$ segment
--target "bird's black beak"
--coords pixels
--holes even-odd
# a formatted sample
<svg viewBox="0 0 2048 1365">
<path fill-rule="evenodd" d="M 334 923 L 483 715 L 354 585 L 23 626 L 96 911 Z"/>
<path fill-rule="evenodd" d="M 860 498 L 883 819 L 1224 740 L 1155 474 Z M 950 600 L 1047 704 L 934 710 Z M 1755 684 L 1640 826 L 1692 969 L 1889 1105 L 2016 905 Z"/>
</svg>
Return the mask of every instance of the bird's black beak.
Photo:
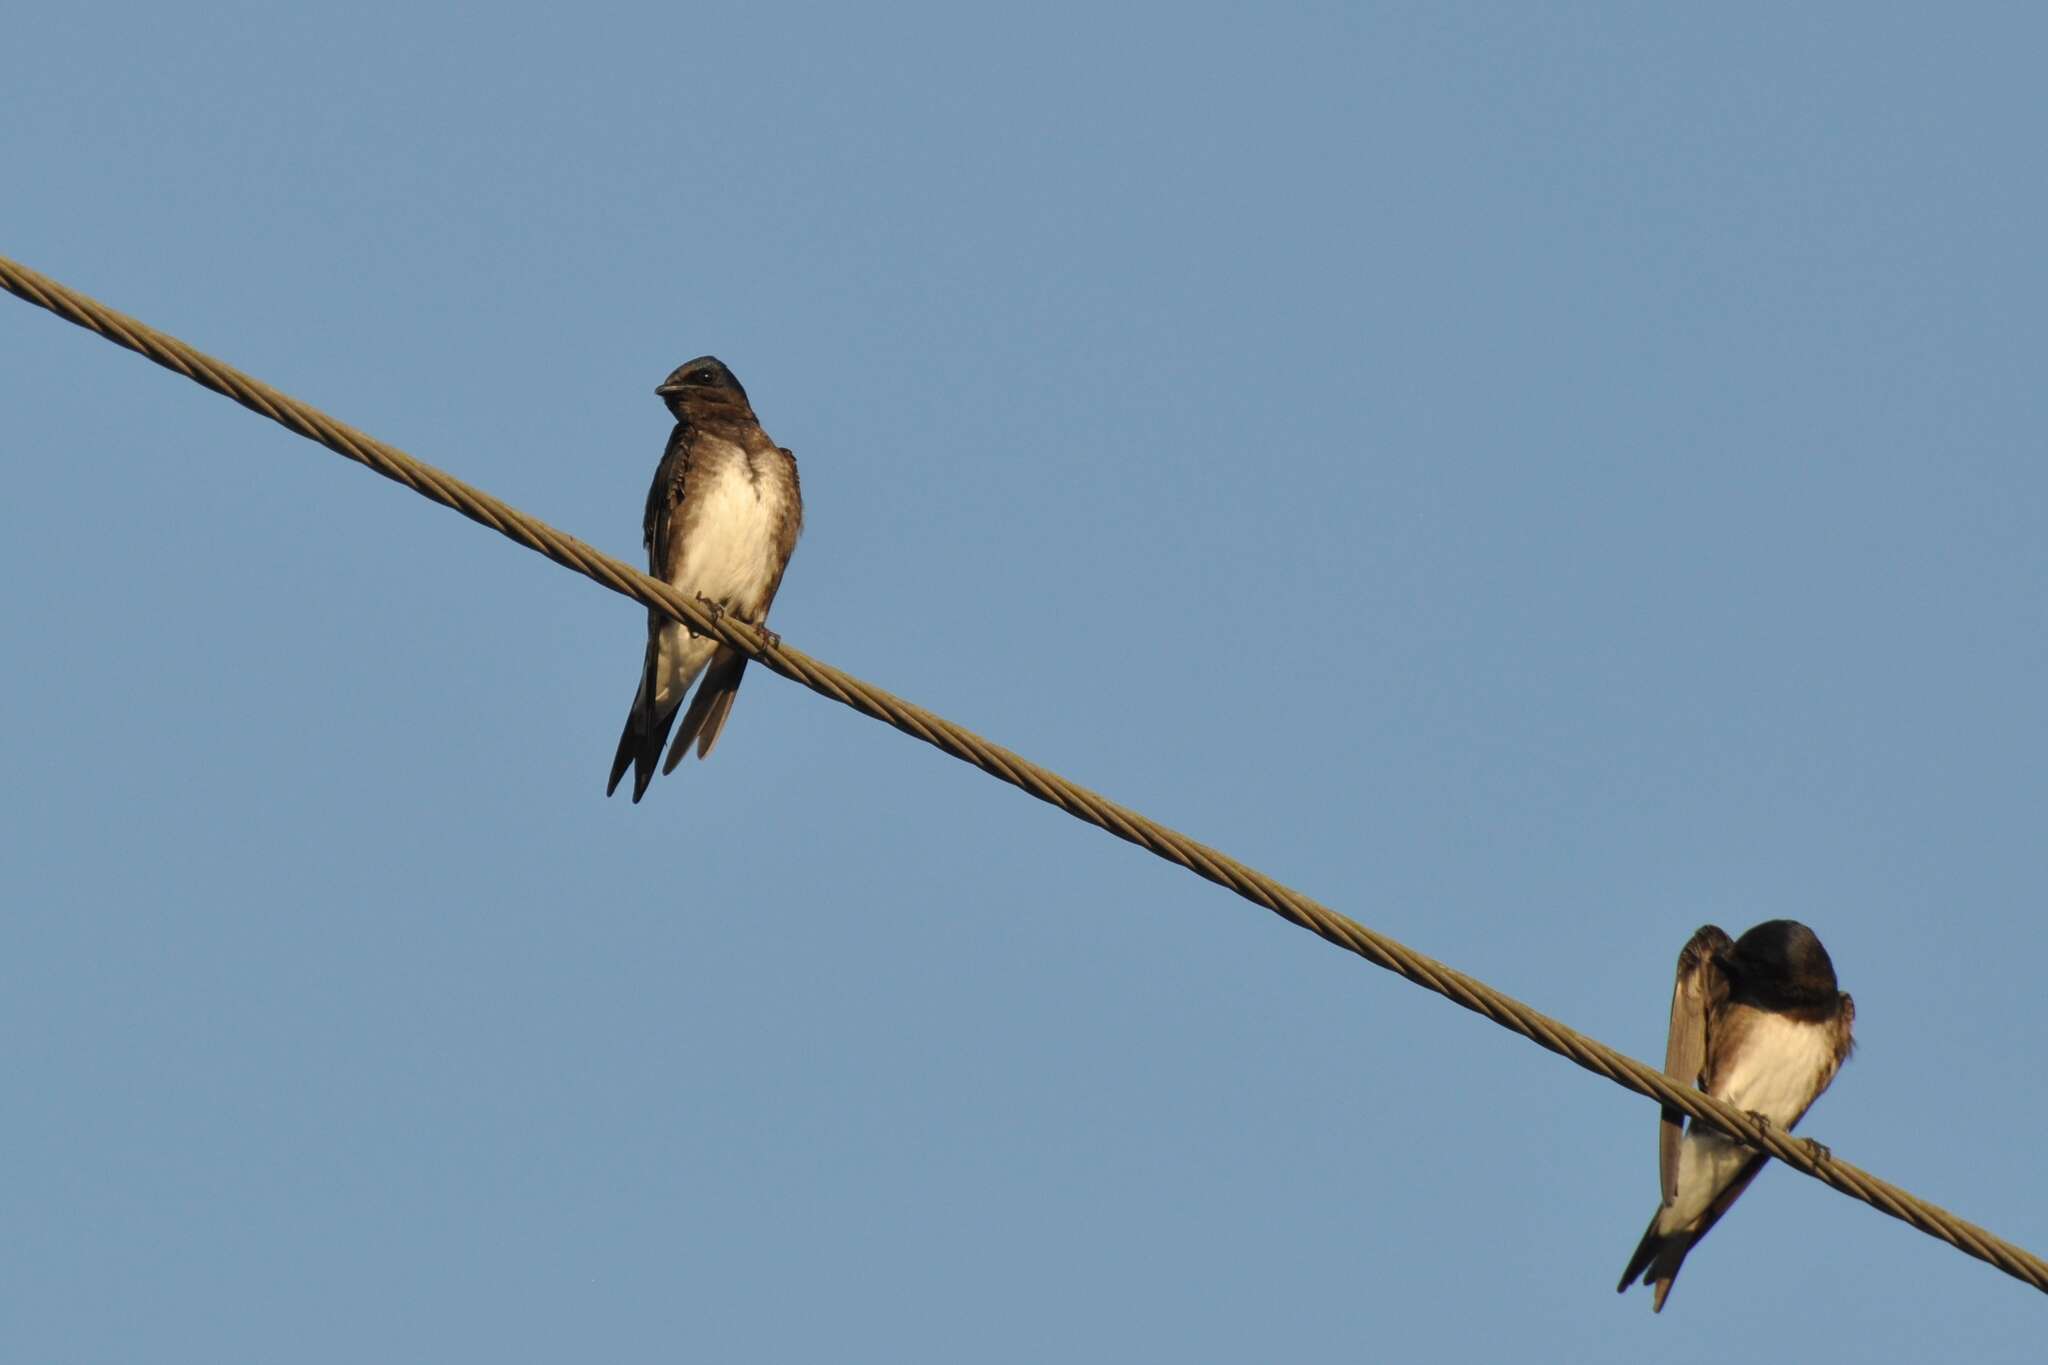
<svg viewBox="0 0 2048 1365">
<path fill-rule="evenodd" d="M 684 386 L 677 382 L 665 382 L 656 388 L 655 394 L 664 398 L 678 396 L 684 391 Z"/>
</svg>

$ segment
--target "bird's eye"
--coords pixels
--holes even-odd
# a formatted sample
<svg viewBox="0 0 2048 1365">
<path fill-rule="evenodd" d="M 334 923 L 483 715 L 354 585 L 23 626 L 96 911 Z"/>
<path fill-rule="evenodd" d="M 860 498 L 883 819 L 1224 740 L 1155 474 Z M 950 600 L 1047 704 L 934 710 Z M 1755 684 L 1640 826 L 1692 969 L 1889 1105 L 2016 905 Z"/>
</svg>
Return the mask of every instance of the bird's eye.
<svg viewBox="0 0 2048 1365">
<path fill-rule="evenodd" d="M 693 381 L 704 384 L 711 384 L 716 380 L 715 372 L 709 368 L 701 368 L 692 375 Z"/>
</svg>

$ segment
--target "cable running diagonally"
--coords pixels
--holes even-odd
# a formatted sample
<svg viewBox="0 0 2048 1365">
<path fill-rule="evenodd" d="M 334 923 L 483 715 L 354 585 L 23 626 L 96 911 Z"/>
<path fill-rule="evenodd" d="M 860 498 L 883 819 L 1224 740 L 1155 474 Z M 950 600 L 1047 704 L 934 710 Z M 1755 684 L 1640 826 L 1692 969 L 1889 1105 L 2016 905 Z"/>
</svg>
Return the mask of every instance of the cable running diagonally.
<svg viewBox="0 0 2048 1365">
<path fill-rule="evenodd" d="M 626 564 L 161 332 L 1 256 L 0 287 L 200 384 L 699 632 L 729 642 L 764 667 L 905 733 L 1184 868 L 1615 1083 L 1694 1117 L 2047 1293 L 2048 1261 L 1842 1160 L 1821 1155 L 1808 1141 L 1751 1120 L 1748 1116 L 1493 989 L 1358 923 L 1218 852 L 1076 784 L 944 719 L 787 646 L 773 644 L 730 614 L 716 619 L 698 602 Z"/>
</svg>

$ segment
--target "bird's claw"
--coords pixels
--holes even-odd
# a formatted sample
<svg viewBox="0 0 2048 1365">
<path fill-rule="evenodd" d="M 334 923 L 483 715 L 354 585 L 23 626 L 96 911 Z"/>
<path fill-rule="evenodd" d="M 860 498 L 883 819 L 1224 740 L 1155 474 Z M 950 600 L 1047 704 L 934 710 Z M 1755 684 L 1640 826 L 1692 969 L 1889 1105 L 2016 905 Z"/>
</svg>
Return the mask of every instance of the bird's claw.
<svg viewBox="0 0 2048 1365">
<path fill-rule="evenodd" d="M 1824 1165 L 1832 1161 L 1832 1151 L 1825 1145 L 1814 1139 L 1805 1138 L 1799 1140 L 1805 1151 L 1810 1162 L 1816 1166 Z M 1770 1129 L 1776 1126 L 1768 1116 L 1758 1111 L 1745 1111 L 1746 1117 L 1760 1128 Z"/>
<path fill-rule="evenodd" d="M 725 604 L 700 592 L 696 595 L 696 599 L 708 613 L 714 622 L 722 624 L 729 611 Z M 767 628 L 764 624 L 748 621 L 743 617 L 738 617 L 758 634 L 764 646 L 771 649 L 779 649 L 782 643 L 780 635 Z"/>
</svg>

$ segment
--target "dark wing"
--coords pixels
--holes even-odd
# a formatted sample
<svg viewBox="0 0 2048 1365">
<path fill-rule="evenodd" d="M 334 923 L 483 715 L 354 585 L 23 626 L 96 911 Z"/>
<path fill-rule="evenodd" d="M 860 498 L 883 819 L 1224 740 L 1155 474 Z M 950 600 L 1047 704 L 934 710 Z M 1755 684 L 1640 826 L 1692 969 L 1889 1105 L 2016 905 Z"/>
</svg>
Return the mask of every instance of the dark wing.
<svg viewBox="0 0 2048 1365">
<path fill-rule="evenodd" d="M 638 803 L 650 782 L 678 708 L 672 705 L 665 714 L 656 714 L 657 672 L 661 662 L 660 631 L 668 618 L 650 610 L 641 684 L 625 725 L 608 780 L 607 797 L 615 791 L 628 767 L 635 769 L 633 801 Z M 682 503 L 695 433 L 689 422 L 679 419 L 669 438 L 648 492 L 643 521 L 643 541 L 648 551 L 650 574 L 665 581 L 670 577 L 671 554 L 680 549 L 677 511 Z"/>
<path fill-rule="evenodd" d="M 1840 1010 L 1836 1020 L 1834 1056 L 1837 1070 L 1854 1052 L 1853 1026 L 1855 1017 L 1854 999 L 1847 993 L 1840 993 Z"/>
<path fill-rule="evenodd" d="M 1829 1088 L 1843 1064 L 1854 1051 L 1853 1027 L 1855 1011 L 1852 997 L 1846 993 L 1839 993 L 1837 1010 L 1830 1024 L 1829 1035 L 1831 1056 L 1826 1070 L 1821 1077 L 1808 1106 Z"/>
<path fill-rule="evenodd" d="M 787 448 L 778 448 L 786 459 L 790 485 L 782 522 L 778 529 L 777 545 L 778 559 L 785 571 L 803 527 L 803 510 L 799 470 L 793 452 Z M 778 571 L 776 582 L 770 589 L 768 595 L 771 600 L 778 589 L 781 575 Z"/>
<path fill-rule="evenodd" d="M 671 556 L 681 548 L 676 513 L 683 501 L 696 432 L 687 420 L 679 419 L 671 434 L 649 490 L 643 521 L 643 543 L 649 551 L 649 574 L 666 581 L 673 562 Z"/>
<path fill-rule="evenodd" d="M 1727 998 L 1729 986 L 1718 960 L 1733 949 L 1733 940 L 1716 925 L 1700 927 L 1680 953 L 1676 971 L 1664 1068 L 1666 1074 L 1686 1085 L 1698 1087 L 1708 1054 L 1708 1018 Z M 1666 1205 L 1675 1202 L 1684 1114 L 1666 1105 L 1660 1117 L 1659 1157 L 1662 1198 Z"/>
</svg>

